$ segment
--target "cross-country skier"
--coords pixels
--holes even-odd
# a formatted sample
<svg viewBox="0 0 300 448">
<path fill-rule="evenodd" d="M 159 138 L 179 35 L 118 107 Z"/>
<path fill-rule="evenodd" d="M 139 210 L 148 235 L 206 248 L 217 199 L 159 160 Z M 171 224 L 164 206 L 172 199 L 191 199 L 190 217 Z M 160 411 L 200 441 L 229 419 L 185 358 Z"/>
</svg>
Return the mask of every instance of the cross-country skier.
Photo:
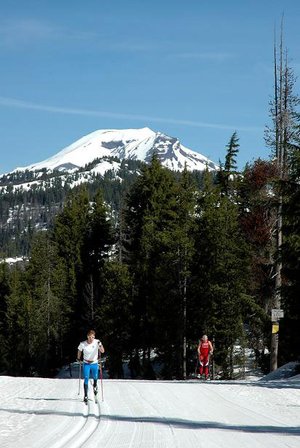
<svg viewBox="0 0 300 448">
<path fill-rule="evenodd" d="M 95 330 L 89 330 L 87 334 L 87 339 L 79 344 L 78 349 L 77 356 L 77 360 L 80 362 L 83 354 L 83 363 L 84 385 L 84 402 L 87 403 L 88 399 L 88 386 L 90 375 L 91 374 L 94 381 L 93 385 L 94 393 L 96 396 L 98 391 L 97 387 L 98 373 L 98 363 L 99 353 L 104 353 L 104 348 L 99 339 L 95 339 Z"/>
<path fill-rule="evenodd" d="M 202 378 L 204 374 L 206 380 L 208 379 L 209 371 L 209 358 L 210 356 L 213 352 L 213 348 L 212 344 L 208 339 L 207 335 L 203 335 L 199 343 L 197 351 L 198 351 L 199 360 L 200 368 L 199 367 L 200 378 Z"/>
</svg>

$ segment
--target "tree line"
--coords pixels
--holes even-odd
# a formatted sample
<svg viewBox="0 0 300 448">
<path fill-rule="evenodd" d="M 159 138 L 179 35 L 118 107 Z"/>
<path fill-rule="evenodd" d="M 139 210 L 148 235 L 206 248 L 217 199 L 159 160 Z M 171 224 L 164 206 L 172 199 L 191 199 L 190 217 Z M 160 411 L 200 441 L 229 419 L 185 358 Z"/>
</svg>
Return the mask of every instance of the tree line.
<svg viewBox="0 0 300 448">
<path fill-rule="evenodd" d="M 236 166 L 240 139 L 235 131 L 228 142 L 225 160 L 216 174 L 206 170 L 201 179 L 185 170 L 181 173 L 174 173 L 162 167 L 155 155 L 149 165 L 141 165 L 139 174 L 120 187 L 119 194 L 110 191 L 112 202 L 103 186 L 94 184 L 92 189 L 85 185 L 69 191 L 59 212 L 55 214 L 51 227 L 32 234 L 29 261 L 24 266 L 11 268 L 5 263 L 0 263 L 0 338 L 2 350 L 0 372 L 15 375 L 53 375 L 59 367 L 74 360 L 78 343 L 85 337 L 87 328 L 94 327 L 107 349 L 107 366 L 111 377 L 123 377 L 123 359 L 129 360 L 133 376 L 154 379 L 153 358 L 162 378 L 185 378 L 194 371 L 196 348 L 199 337 L 205 332 L 215 343 L 214 359 L 222 378 L 233 378 L 237 346 L 253 348 L 258 365 L 268 372 L 271 360 L 278 348 L 279 364 L 299 359 L 300 349 L 299 319 L 300 265 L 300 115 L 297 111 L 299 99 L 294 93 L 295 80 L 280 42 L 279 55 L 274 50 L 274 95 L 270 109 L 272 124 L 266 133 L 266 141 L 272 149 L 272 160 L 255 160 L 239 172 Z M 281 307 L 285 317 L 280 321 L 279 344 L 276 330 L 271 333 L 271 309 Z"/>
<path fill-rule="evenodd" d="M 275 251 L 273 236 L 276 214 L 278 176 L 274 162 L 258 160 L 247 166 L 242 174 L 237 172 L 236 161 L 239 143 L 235 132 L 228 143 L 226 159 L 217 175 L 205 171 L 202 190 L 197 186 L 187 169 L 180 175 L 163 168 L 155 156 L 150 165 L 144 166 L 125 197 L 117 220 L 113 220 L 100 188 L 92 197 L 85 186 L 70 192 L 63 209 L 56 216 L 52 229 L 35 234 L 29 261 L 24 267 L 9 268 L 4 262 L 0 266 L 1 322 L 0 333 L 2 352 L 0 371 L 15 375 L 39 374 L 48 375 L 64 364 L 74 360 L 77 345 L 90 327 L 95 328 L 107 348 L 109 374 L 113 377 L 123 377 L 123 359 L 130 360 L 135 375 L 147 378 L 154 378 L 152 356 L 154 352 L 162 378 L 183 378 L 194 370 L 196 345 L 202 333 L 206 333 L 215 341 L 215 360 L 223 378 L 233 378 L 233 355 L 237 343 L 254 349 L 259 363 L 264 366 L 268 365 L 266 348 L 270 348 L 270 312 L 275 285 L 273 275 Z M 284 243 L 281 256 L 284 268 L 283 305 L 285 311 L 280 338 L 280 362 L 297 359 L 300 348 L 297 327 L 300 312 L 299 301 L 299 150 L 294 149 L 291 159 L 290 174 L 284 185 Z"/>
</svg>

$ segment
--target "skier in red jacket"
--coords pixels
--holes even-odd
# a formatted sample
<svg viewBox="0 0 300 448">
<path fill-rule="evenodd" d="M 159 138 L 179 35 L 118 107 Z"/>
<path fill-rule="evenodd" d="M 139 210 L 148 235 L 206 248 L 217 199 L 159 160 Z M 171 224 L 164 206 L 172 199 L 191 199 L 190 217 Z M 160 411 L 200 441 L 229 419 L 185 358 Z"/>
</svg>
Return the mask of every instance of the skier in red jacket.
<svg viewBox="0 0 300 448">
<path fill-rule="evenodd" d="M 213 352 L 213 348 L 212 344 L 208 339 L 207 335 L 203 335 L 200 341 L 199 340 L 198 350 L 197 348 L 199 359 L 200 368 L 199 370 L 200 376 L 201 378 L 204 374 L 206 380 L 208 379 L 209 369 L 209 358 L 210 356 Z"/>
</svg>

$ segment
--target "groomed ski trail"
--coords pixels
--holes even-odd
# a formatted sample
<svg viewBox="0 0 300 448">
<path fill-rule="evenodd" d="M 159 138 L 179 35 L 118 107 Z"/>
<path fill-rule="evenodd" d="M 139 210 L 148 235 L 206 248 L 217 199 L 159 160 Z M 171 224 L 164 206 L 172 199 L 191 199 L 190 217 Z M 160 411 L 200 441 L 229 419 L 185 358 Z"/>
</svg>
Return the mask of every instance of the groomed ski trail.
<svg viewBox="0 0 300 448">
<path fill-rule="evenodd" d="M 95 404 L 93 390 L 90 386 L 88 406 L 83 403 L 83 396 L 78 396 L 78 379 L 56 379 L 0 377 L 0 444 L 1 448 L 88 448 L 263 448 L 300 448 L 300 381 L 263 384 L 259 382 L 241 382 L 155 381 L 104 380 L 104 392 L 105 402 L 98 394 L 98 403 Z"/>
</svg>

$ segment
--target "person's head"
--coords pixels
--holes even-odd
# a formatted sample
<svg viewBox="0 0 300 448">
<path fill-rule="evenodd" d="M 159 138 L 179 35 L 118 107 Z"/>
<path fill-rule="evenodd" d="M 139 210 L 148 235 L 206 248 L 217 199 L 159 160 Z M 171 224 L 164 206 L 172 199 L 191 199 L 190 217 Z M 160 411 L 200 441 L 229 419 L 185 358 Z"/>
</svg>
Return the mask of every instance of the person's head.
<svg viewBox="0 0 300 448">
<path fill-rule="evenodd" d="M 87 334 L 87 338 L 89 342 L 92 342 L 95 338 L 95 331 L 93 330 L 89 330 Z"/>
<path fill-rule="evenodd" d="M 202 337 L 202 341 L 205 342 L 207 342 L 208 338 L 207 335 L 203 335 Z"/>
</svg>

